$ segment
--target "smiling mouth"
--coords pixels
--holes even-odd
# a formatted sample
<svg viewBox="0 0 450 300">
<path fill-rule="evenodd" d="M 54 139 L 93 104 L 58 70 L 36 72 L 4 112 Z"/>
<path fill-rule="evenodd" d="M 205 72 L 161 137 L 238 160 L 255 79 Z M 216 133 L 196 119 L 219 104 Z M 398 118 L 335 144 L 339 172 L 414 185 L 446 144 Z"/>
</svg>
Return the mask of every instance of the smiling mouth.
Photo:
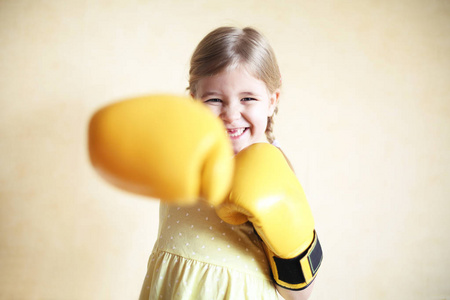
<svg viewBox="0 0 450 300">
<path fill-rule="evenodd" d="M 227 133 L 230 138 L 232 139 L 236 139 L 243 135 L 244 132 L 247 131 L 248 128 L 238 128 L 234 129 L 227 129 Z"/>
</svg>

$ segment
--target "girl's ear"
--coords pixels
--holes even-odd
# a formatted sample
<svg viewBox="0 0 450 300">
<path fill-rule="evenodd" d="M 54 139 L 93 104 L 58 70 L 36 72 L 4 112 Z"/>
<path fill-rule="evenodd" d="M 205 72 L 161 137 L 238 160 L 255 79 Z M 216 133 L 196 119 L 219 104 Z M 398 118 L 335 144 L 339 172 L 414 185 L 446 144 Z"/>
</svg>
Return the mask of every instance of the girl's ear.
<svg viewBox="0 0 450 300">
<path fill-rule="evenodd" d="M 269 117 L 273 116 L 275 109 L 277 106 L 279 101 L 280 91 L 278 88 L 275 92 L 270 95 L 269 104 Z"/>
</svg>

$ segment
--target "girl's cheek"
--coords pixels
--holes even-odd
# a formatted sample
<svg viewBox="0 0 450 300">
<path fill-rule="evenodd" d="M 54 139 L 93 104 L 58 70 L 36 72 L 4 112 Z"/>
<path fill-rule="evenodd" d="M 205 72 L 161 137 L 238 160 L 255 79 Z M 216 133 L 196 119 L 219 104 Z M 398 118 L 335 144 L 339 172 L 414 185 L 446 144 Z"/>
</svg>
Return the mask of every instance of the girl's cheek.
<svg viewBox="0 0 450 300">
<path fill-rule="evenodd" d="M 205 104 L 212 113 L 217 116 L 220 116 L 220 108 L 217 106 Z"/>
</svg>

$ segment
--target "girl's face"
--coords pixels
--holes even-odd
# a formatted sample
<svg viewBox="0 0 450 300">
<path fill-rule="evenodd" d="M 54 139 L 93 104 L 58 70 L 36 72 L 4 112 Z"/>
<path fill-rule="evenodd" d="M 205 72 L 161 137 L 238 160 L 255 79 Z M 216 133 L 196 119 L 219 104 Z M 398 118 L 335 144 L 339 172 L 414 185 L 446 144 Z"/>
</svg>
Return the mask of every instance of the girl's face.
<svg viewBox="0 0 450 300">
<path fill-rule="evenodd" d="M 278 89 L 275 93 L 270 94 L 264 82 L 254 77 L 243 67 L 238 67 L 230 70 L 226 70 L 216 75 L 200 79 L 197 85 L 197 94 L 194 96 L 210 108 L 212 112 L 222 120 L 225 126 L 232 143 L 234 154 L 254 143 L 267 142 L 265 132 L 267 125 L 268 117 L 273 115 L 279 96 Z"/>
</svg>

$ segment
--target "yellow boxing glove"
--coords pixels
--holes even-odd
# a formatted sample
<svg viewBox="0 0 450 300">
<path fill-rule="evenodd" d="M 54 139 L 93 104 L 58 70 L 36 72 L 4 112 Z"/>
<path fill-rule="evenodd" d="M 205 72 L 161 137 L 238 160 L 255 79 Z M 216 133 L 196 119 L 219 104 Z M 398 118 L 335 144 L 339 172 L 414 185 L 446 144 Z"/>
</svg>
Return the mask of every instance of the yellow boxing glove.
<svg viewBox="0 0 450 300">
<path fill-rule="evenodd" d="M 314 229 L 314 220 L 309 206 L 301 186 L 281 151 L 273 145 L 266 143 L 259 143 L 250 146 L 240 151 L 235 157 L 235 173 L 230 193 L 228 199 L 215 209 L 221 219 L 231 224 L 238 225 L 250 220 L 263 242 L 264 248 L 270 264 L 275 282 L 282 287 L 294 290 L 300 290 L 305 288 L 314 280 L 322 260 L 322 252 L 320 244 Z"/>
<path fill-rule="evenodd" d="M 233 154 L 231 145 L 222 122 L 200 103 L 186 97 L 166 95 L 152 95 L 122 101 L 106 106 L 95 113 L 89 122 L 89 152 L 92 165 L 107 181 L 120 188 L 131 192 L 160 199 L 180 205 L 190 205 L 202 198 L 215 205 L 223 201 L 229 191 L 233 170 L 232 158 Z"/>
</svg>

